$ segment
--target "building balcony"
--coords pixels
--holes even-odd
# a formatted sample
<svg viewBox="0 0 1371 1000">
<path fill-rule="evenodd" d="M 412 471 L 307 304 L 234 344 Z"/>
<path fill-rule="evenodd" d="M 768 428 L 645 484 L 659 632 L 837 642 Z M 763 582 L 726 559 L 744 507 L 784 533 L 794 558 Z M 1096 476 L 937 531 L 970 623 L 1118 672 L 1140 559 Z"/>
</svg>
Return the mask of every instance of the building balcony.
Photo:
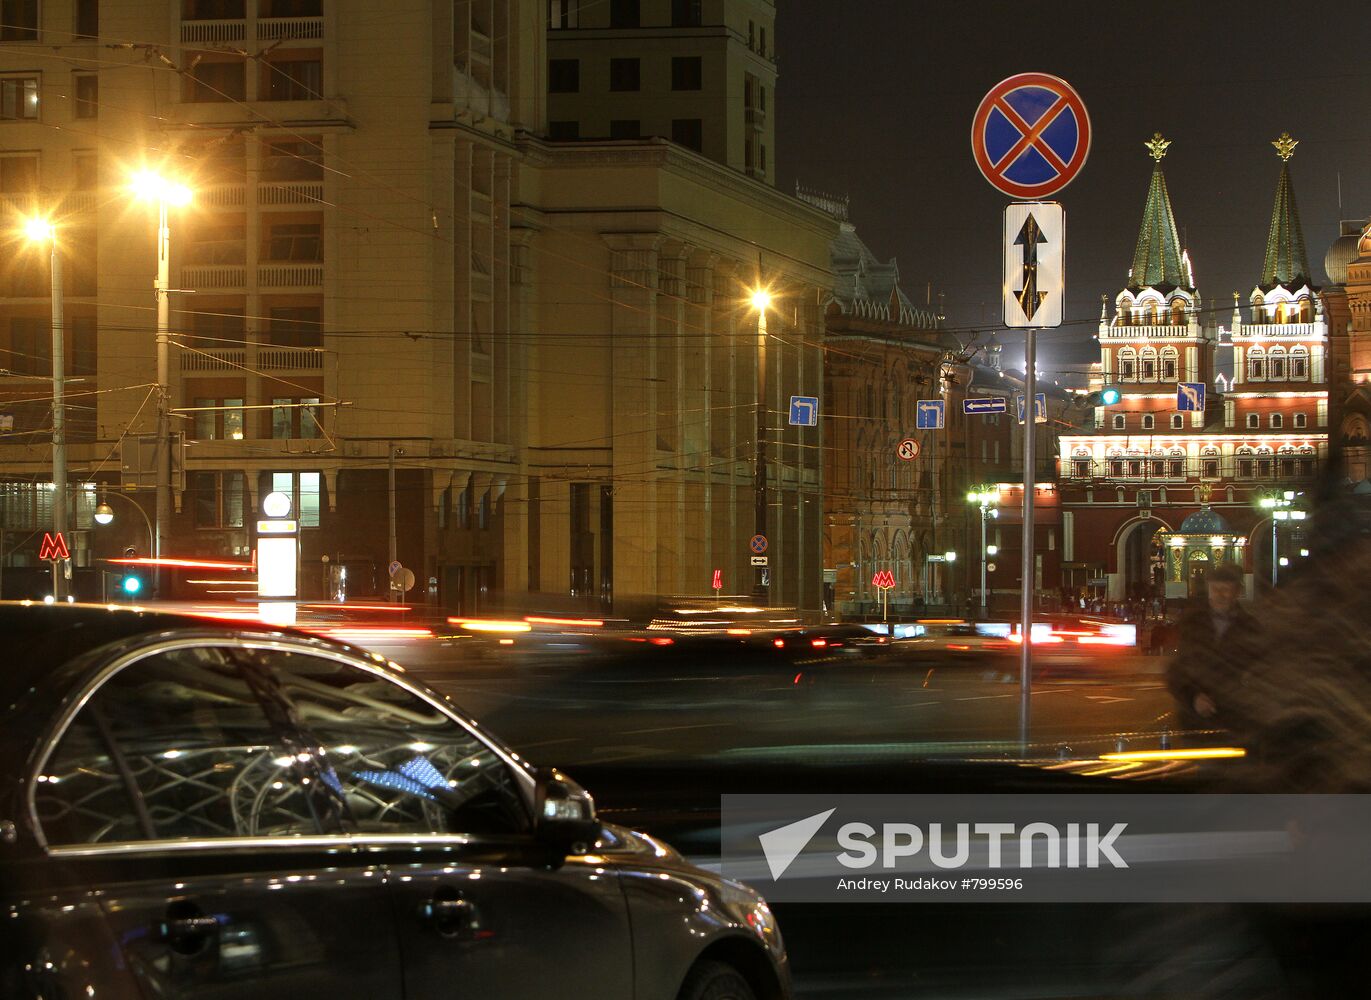
<svg viewBox="0 0 1371 1000">
<path fill-rule="evenodd" d="M 213 209 L 232 209 L 244 207 L 245 201 L 245 186 L 241 184 L 217 184 L 198 189 L 195 193 L 195 203 L 198 207 Z"/>
<path fill-rule="evenodd" d="M 1198 328 L 1194 330 L 1187 324 L 1157 324 L 1155 325 L 1110 325 L 1105 332 L 1105 338 L 1116 340 L 1196 340 L 1201 334 Z"/>
<path fill-rule="evenodd" d="M 1298 323 L 1253 324 L 1243 323 L 1233 331 L 1232 340 L 1234 344 L 1289 340 L 1293 341 L 1324 340 L 1326 333 L 1326 324 L 1321 320 L 1316 322 Z"/>
<path fill-rule="evenodd" d="M 246 40 L 246 19 L 229 19 L 227 20 L 186 20 L 181 23 L 181 43 L 211 43 L 216 44 L 242 42 Z"/>
<path fill-rule="evenodd" d="M 262 346 L 257 350 L 257 367 L 264 371 L 317 371 L 323 368 L 324 351 L 318 348 L 309 348 Z"/>
<path fill-rule="evenodd" d="M 214 290 L 235 291 L 246 291 L 247 266 L 243 264 L 222 264 L 220 265 L 189 265 L 181 268 L 181 284 L 183 288 L 192 289 L 196 291 Z"/>
<path fill-rule="evenodd" d="M 324 38 L 323 25 L 323 18 L 319 16 L 303 17 L 259 18 L 257 22 L 257 39 L 263 41 L 317 40 Z"/>
<path fill-rule="evenodd" d="M 257 274 L 259 287 L 263 289 L 321 289 L 324 282 L 324 266 L 322 262 L 274 262 L 259 264 Z"/>
<path fill-rule="evenodd" d="M 285 206 L 290 207 L 307 206 L 314 207 L 322 204 L 324 196 L 324 184 L 322 180 L 312 181 L 265 182 L 258 185 L 258 205 L 265 207 L 274 207 Z"/>
<path fill-rule="evenodd" d="M 183 349 L 180 355 L 180 371 L 184 373 L 195 373 L 229 371 L 242 371 L 245 366 L 246 354 L 244 349 L 219 349 L 187 351 Z"/>
</svg>

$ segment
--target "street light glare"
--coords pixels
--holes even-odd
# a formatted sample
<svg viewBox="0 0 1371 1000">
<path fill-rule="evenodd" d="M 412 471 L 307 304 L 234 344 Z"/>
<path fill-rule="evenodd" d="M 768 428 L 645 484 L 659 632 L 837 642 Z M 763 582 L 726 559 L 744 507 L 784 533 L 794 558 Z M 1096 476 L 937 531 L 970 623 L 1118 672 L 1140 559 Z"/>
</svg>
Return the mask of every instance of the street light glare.
<svg viewBox="0 0 1371 1000">
<path fill-rule="evenodd" d="M 764 311 L 770 307 L 772 299 L 770 293 L 764 289 L 757 289 L 752 293 L 751 300 L 753 307 L 759 311 Z"/>
<path fill-rule="evenodd" d="M 97 507 L 93 515 L 93 519 L 97 524 L 104 525 L 110 524 L 114 519 L 115 515 L 112 507 L 106 503 L 101 502 Z"/>
<path fill-rule="evenodd" d="M 160 175 L 150 171 L 140 171 L 131 178 L 130 187 L 134 194 L 141 199 L 152 201 L 164 200 L 170 205 L 181 207 L 190 203 L 193 196 L 191 190 L 185 185 L 168 180 Z"/>
<path fill-rule="evenodd" d="M 27 239 L 36 242 L 44 242 L 53 238 L 55 234 L 55 228 L 48 220 L 36 217 L 25 219 L 24 232 Z"/>
</svg>

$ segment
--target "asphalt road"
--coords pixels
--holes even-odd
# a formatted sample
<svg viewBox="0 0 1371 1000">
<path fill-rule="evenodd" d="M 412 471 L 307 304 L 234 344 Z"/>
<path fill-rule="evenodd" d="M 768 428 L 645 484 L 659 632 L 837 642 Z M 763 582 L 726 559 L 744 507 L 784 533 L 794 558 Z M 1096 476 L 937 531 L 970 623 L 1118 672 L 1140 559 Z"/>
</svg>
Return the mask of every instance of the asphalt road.
<svg viewBox="0 0 1371 1000">
<path fill-rule="evenodd" d="M 703 757 L 759 760 L 868 755 L 888 759 L 994 754 L 1017 748 L 1019 693 L 1017 679 L 1005 672 L 968 666 L 906 665 L 897 669 L 838 659 L 761 669 L 745 663 L 663 664 L 651 660 L 607 664 L 584 658 L 510 657 L 475 664 L 459 650 L 433 642 L 386 651 L 426 682 L 445 693 L 528 759 L 564 766 Z M 1082 756 L 1127 747 L 1154 746 L 1171 723 L 1171 704 L 1154 659 L 1136 657 L 1101 668 L 1048 673 L 1035 679 L 1032 697 L 1032 738 L 1044 755 Z"/>
</svg>

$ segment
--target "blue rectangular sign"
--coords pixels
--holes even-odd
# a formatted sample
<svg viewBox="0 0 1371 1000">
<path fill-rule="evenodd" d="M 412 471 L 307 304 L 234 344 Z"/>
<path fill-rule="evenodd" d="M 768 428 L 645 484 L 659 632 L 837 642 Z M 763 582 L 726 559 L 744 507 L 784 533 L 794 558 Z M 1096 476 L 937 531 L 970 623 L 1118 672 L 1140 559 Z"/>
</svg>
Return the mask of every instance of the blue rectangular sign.
<svg viewBox="0 0 1371 1000">
<path fill-rule="evenodd" d="M 1003 397 L 970 397 L 963 400 L 963 412 L 967 415 L 975 415 L 1007 413 L 1007 399 Z"/>
<path fill-rule="evenodd" d="M 917 402 L 916 423 L 917 429 L 943 429 L 945 420 L 945 402 L 939 398 L 932 400 L 921 400 Z"/>
<path fill-rule="evenodd" d="M 1035 398 L 1035 423 L 1043 423 L 1047 422 L 1047 410 L 1045 393 L 1036 393 Z M 1023 423 L 1025 410 L 1023 394 L 1015 394 L 1018 423 Z"/>
<path fill-rule="evenodd" d="M 817 397 L 803 396 L 790 396 L 789 424 L 795 426 L 817 426 L 819 413 L 819 401 Z"/>
<path fill-rule="evenodd" d="M 1177 410 L 1181 412 L 1202 412 L 1205 408 L 1205 383 L 1186 383 L 1182 382 L 1177 385 Z"/>
</svg>

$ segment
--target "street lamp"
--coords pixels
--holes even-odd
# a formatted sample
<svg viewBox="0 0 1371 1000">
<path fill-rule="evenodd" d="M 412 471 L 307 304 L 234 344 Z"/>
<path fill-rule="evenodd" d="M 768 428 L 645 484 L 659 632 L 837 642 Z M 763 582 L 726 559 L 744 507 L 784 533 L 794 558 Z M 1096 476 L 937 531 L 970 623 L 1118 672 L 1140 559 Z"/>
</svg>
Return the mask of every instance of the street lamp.
<svg viewBox="0 0 1371 1000">
<path fill-rule="evenodd" d="M 1273 588 L 1278 585 L 1279 569 L 1289 565 L 1288 558 L 1279 556 L 1279 524 L 1288 521 L 1304 521 L 1307 516 L 1306 510 L 1292 509 L 1298 495 L 1294 490 L 1278 491 L 1273 490 L 1260 497 L 1258 503 L 1261 508 L 1270 512 L 1271 520 L 1271 581 Z"/>
<path fill-rule="evenodd" d="M 63 289 L 63 275 L 55 228 L 48 219 L 35 217 L 25 220 L 24 236 L 34 244 L 47 244 L 50 250 L 52 404 L 53 425 L 52 442 L 53 488 L 53 527 L 56 534 L 65 536 L 68 529 L 68 494 L 65 428 L 65 363 Z M 66 597 L 66 560 L 54 559 L 52 563 L 53 600 L 60 601 Z"/>
<path fill-rule="evenodd" d="M 156 353 L 158 392 L 157 426 L 156 531 L 153 555 L 159 558 L 163 556 L 169 535 L 172 508 L 171 495 L 171 454 L 169 360 L 170 233 L 168 221 L 169 208 L 189 205 L 193 196 L 190 188 L 150 171 L 141 171 L 130 179 L 130 191 L 142 201 L 156 203 L 158 210 L 157 274 L 154 285 L 157 308 Z"/>
<path fill-rule="evenodd" d="M 767 288 L 758 287 L 751 292 L 750 301 L 758 316 L 756 354 L 756 446 L 754 476 L 754 535 L 765 537 L 767 532 L 767 477 L 765 444 L 767 431 L 766 408 L 767 311 L 773 300 Z M 759 566 L 756 570 L 753 592 L 755 603 L 769 605 L 769 589 L 764 581 L 769 577 L 767 567 Z"/>
<path fill-rule="evenodd" d="M 987 524 L 989 519 L 998 516 L 999 491 L 994 485 L 984 485 L 973 488 L 967 495 L 968 502 L 979 505 L 981 519 L 981 571 L 980 602 L 983 615 L 988 605 L 987 557 L 996 553 L 999 549 L 987 545 Z"/>
</svg>

